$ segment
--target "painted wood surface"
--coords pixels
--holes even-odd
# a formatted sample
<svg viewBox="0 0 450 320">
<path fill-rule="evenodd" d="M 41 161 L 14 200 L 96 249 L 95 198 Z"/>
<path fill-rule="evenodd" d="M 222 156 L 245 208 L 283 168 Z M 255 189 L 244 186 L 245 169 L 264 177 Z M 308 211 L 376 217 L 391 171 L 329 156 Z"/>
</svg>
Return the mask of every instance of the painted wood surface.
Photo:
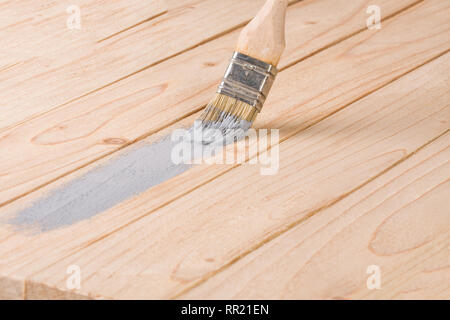
<svg viewBox="0 0 450 320">
<path fill-rule="evenodd" d="M 210 277 L 291 227 L 300 223 L 318 211 L 332 204 L 412 154 L 423 145 L 446 131 L 449 112 L 447 87 L 448 79 L 448 55 L 428 68 L 418 70 L 407 77 L 348 107 L 342 111 L 280 144 L 281 167 L 278 175 L 262 177 L 258 167 L 249 165 L 237 168 L 196 189 L 184 196 L 105 237 L 34 275 L 30 280 L 63 289 L 66 284 L 66 275 L 62 273 L 69 265 L 76 264 L 83 270 L 85 279 L 80 293 L 87 294 L 97 293 L 105 297 L 130 298 L 172 298 Z M 433 76 L 431 81 L 422 75 L 427 72 Z M 406 86 L 413 80 L 417 86 Z M 433 108 L 427 105 L 431 98 L 433 102 Z M 426 88 L 423 92 L 416 89 L 422 86 Z M 151 197 L 150 193 L 139 197 Z M 133 282 L 130 278 L 140 279 Z M 380 97 L 385 101 L 380 104 Z M 59 280 L 57 274 L 63 275 Z"/>
<path fill-rule="evenodd" d="M 10 156 L 0 163 L 0 170 L 8 175 L 0 176 L 0 204 L 6 203 L 123 147 L 135 141 L 154 133 L 192 113 L 199 110 L 209 101 L 223 74 L 231 55 L 239 34 L 239 29 L 224 36 L 130 77 L 33 119 L 26 120 L 12 128 L 0 133 L 0 145 L 8 147 Z M 356 2 L 351 6 L 339 4 L 344 10 L 338 10 L 339 18 L 334 17 L 335 11 L 326 10 L 331 2 L 323 1 L 309 1 L 301 2 L 290 7 L 287 14 L 287 47 L 279 67 L 283 69 L 332 44 L 364 29 L 366 14 L 364 10 L 369 0 Z M 383 12 L 392 14 L 406 8 L 414 2 L 408 1 L 383 1 Z M 432 43 L 435 37 L 442 38 L 445 34 L 430 35 Z M 65 94 L 66 89 L 54 91 L 58 94 Z M 102 117 L 102 122 L 96 122 L 97 117 Z M 430 56 L 428 51 L 420 56 Z M 25 147 L 27 151 L 25 156 L 22 151 Z M 443 20 L 443 29 L 447 26 Z M 310 23 L 313 17 L 315 24 Z M 443 48 L 437 48 L 437 53 Z"/>
<path fill-rule="evenodd" d="M 224 19 L 215 37 L 199 31 L 203 39 L 183 35 L 176 42 L 181 53 L 152 66 L 142 59 L 136 62 L 143 70 L 74 101 L 60 88 L 70 85 L 70 80 L 51 90 L 63 104 L 56 109 L 50 104 L 17 114 L 18 122 L 13 125 L 5 116 L 0 143 L 9 156 L 1 159 L 0 258 L 0 297 L 9 299 L 58 298 L 364 298 L 448 298 L 449 233 L 450 223 L 445 199 L 449 189 L 448 145 L 449 91 L 448 19 L 449 5 L 442 1 L 381 1 L 383 20 L 381 30 L 366 30 L 368 1 L 324 1 L 295 2 L 288 8 L 286 33 L 287 47 L 280 63 L 281 71 L 263 112 L 254 125 L 258 128 L 279 128 L 281 141 L 270 148 L 280 150 L 280 172 L 273 176 L 261 176 L 259 167 L 252 165 L 200 165 L 84 221 L 44 233 L 32 228 L 19 229 L 7 221 L 17 213 L 100 165 L 106 165 L 133 148 L 152 143 L 176 129 L 189 126 L 212 94 L 223 73 L 240 31 L 239 26 L 253 15 L 263 3 L 220 1 L 222 7 L 241 6 L 240 21 Z M 111 58 L 162 24 L 168 28 L 191 19 L 197 19 L 219 2 L 210 1 L 202 7 L 198 1 L 191 9 L 178 2 L 167 1 L 167 13 L 153 19 L 155 25 L 140 24 L 100 43 L 123 43 L 110 51 L 97 53 Z M 82 80 L 97 84 L 129 72 L 108 66 L 103 78 L 92 77 L 97 69 L 79 75 Z M 366 268 L 371 265 L 381 266 L 382 290 L 368 290 Z M 81 290 L 68 290 L 66 267 L 77 264 L 82 270 Z M 50 82 L 58 78 L 57 71 L 45 74 Z M 189 47 L 188 39 L 203 45 Z"/>
</svg>

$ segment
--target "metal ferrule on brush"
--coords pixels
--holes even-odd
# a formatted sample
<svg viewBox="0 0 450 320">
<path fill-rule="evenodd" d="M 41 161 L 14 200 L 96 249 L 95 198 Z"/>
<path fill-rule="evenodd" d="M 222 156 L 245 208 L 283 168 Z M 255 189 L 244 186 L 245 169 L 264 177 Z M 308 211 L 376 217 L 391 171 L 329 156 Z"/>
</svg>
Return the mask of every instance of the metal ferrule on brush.
<svg viewBox="0 0 450 320">
<path fill-rule="evenodd" d="M 218 89 L 218 93 L 237 99 L 254 107 L 260 112 L 275 79 L 277 72 L 276 67 L 238 52 L 235 52 L 228 67 L 224 77 Z"/>
</svg>

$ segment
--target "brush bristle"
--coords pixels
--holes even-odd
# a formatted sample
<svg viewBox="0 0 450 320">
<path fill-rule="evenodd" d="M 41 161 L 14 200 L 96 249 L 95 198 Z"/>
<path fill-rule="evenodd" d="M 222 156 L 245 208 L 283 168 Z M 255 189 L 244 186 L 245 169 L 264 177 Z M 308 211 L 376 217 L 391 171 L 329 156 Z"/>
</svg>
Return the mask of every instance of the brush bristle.
<svg viewBox="0 0 450 320">
<path fill-rule="evenodd" d="M 222 122 L 229 117 L 233 117 L 236 123 L 242 120 L 252 123 L 255 119 L 258 113 L 256 108 L 246 103 L 231 97 L 222 94 L 216 93 L 213 98 L 207 106 L 204 111 L 200 118 L 204 124 L 209 124 L 214 125 Z"/>
<path fill-rule="evenodd" d="M 201 142 L 204 144 L 210 144 L 214 143 L 221 144 L 226 144 L 234 142 L 243 137 L 249 128 L 250 128 L 258 113 L 255 107 L 234 98 L 221 94 L 217 93 L 207 106 L 196 125 L 200 124 L 200 128 L 196 128 L 202 131 L 202 138 Z"/>
</svg>

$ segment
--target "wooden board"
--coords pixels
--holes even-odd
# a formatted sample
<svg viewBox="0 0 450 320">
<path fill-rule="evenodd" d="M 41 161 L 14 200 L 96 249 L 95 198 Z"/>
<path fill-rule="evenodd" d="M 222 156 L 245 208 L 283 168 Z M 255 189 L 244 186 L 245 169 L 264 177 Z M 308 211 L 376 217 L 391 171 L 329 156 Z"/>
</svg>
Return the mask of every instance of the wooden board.
<svg viewBox="0 0 450 320">
<path fill-rule="evenodd" d="M 437 299 L 450 296 L 448 289 L 450 278 L 449 262 L 450 228 L 450 219 L 447 206 L 441 205 L 449 190 L 450 158 L 450 134 L 446 133 L 426 145 L 400 164 L 392 168 L 366 184 L 341 201 L 315 214 L 304 223 L 297 225 L 281 236 L 251 253 L 238 262 L 181 297 L 187 299 L 207 297 L 213 299 L 356 299 L 390 298 L 395 299 Z M 368 290 L 366 283 L 370 275 L 366 270 L 374 264 L 381 269 L 381 289 Z"/>
<path fill-rule="evenodd" d="M 28 293 L 32 297 L 35 290 L 45 291 L 41 284 L 64 291 L 66 284 L 65 270 L 71 265 L 77 265 L 83 270 L 84 278 L 80 293 L 84 295 L 123 298 L 172 298 L 221 271 L 227 266 L 322 209 L 332 204 L 411 155 L 423 145 L 446 131 L 450 112 L 447 88 L 450 57 L 445 56 L 426 67 L 419 69 L 403 79 L 346 108 L 342 111 L 280 144 L 280 171 L 277 175 L 262 177 L 257 166 L 242 166 L 232 170 L 182 197 L 105 237 L 97 240 L 81 250 L 33 275 Z M 139 204 L 143 205 L 153 195 L 149 191 L 133 201 L 112 210 L 108 215 L 120 215 Z M 424 74 L 432 75 L 431 81 Z M 419 87 L 427 88 L 420 92 Z M 380 100 L 385 102 L 377 105 Z"/>
<path fill-rule="evenodd" d="M 80 46 L 92 46 L 97 42 L 130 29 L 163 14 L 167 11 L 164 0 L 152 0 L 148 1 L 130 0 L 107 1 L 77 0 L 67 3 L 48 0 L 38 1 L 26 0 L 24 1 L 3 1 L 0 21 L 3 34 L 0 43 L 2 47 L 1 63 L 18 62 L 32 58 L 45 58 L 45 55 L 61 49 L 72 50 Z M 73 6 L 79 8 L 80 26 L 72 24 L 71 16 L 77 13 Z"/>
<path fill-rule="evenodd" d="M 81 167 L 148 135 L 156 132 L 176 121 L 202 108 L 211 97 L 226 67 L 239 31 L 236 31 L 131 77 L 34 119 L 26 121 L 0 135 L 0 144 L 9 148 L 11 156 L 0 163 L 0 171 L 8 174 L 0 178 L 0 204 L 6 203 Z M 333 42 L 362 30 L 361 20 L 365 14 L 364 11 L 354 18 L 356 12 L 360 12 L 362 2 L 339 11 L 342 21 L 351 21 L 341 27 L 335 21 L 330 19 L 335 13 L 330 13 L 316 24 L 307 24 L 305 28 L 298 28 L 298 21 L 304 21 L 310 18 L 310 12 L 317 14 L 324 11 L 322 2 L 309 1 L 292 6 L 288 11 L 287 28 L 287 51 L 279 65 L 284 68 L 308 56 L 321 48 L 326 48 Z M 445 48 L 445 43 L 438 41 L 447 35 L 440 33 L 432 34 L 430 29 L 426 29 L 429 44 L 436 42 L 442 45 L 420 54 L 409 61 L 417 65 L 438 54 Z M 399 1 L 393 8 L 391 1 L 386 1 L 386 11 L 395 12 L 408 7 L 413 1 Z M 442 14 L 436 18 L 436 27 L 446 30 L 446 16 Z M 412 42 L 402 46 L 398 50 L 409 50 L 419 48 Z M 305 39 L 309 39 L 307 47 L 297 48 Z M 27 148 L 27 155 L 23 157 L 22 149 Z M 95 121 L 99 116 L 104 120 L 100 123 Z M 428 23 L 426 15 L 421 23 Z M 416 35 L 411 33 L 410 37 L 417 39 Z"/>
<path fill-rule="evenodd" d="M 270 149 L 279 148 L 281 165 L 278 175 L 262 178 L 258 167 L 248 165 L 198 166 L 92 218 L 67 227 L 43 233 L 18 230 L 6 221 L 19 211 L 100 164 L 106 164 L 141 143 L 150 143 L 180 127 L 189 125 L 210 97 L 223 72 L 239 30 L 234 28 L 174 57 L 168 56 L 160 63 L 79 99 L 56 108 L 32 109 L 36 116 L 21 112 L 21 121 L 3 130 L 0 142 L 10 154 L 1 160 L 0 259 L 0 298 L 209 298 L 363 298 L 448 297 L 448 233 L 450 225 L 444 200 L 448 189 L 448 131 L 449 105 L 448 4 L 439 0 L 382 2 L 383 24 L 381 30 L 367 30 L 365 25 L 367 1 L 355 1 L 350 5 L 326 0 L 294 2 L 288 13 L 288 47 L 282 61 L 280 74 L 263 112 L 254 125 L 259 128 L 280 128 L 281 142 Z M 156 25 L 202 16 L 190 16 L 183 5 L 169 1 L 167 13 L 155 19 Z M 369 291 L 364 287 L 368 264 L 378 264 L 383 272 L 383 290 Z M 76 264 L 82 269 L 82 287 L 75 291 L 67 289 L 67 267 Z M 123 41 L 131 43 L 150 30 L 144 23 L 117 35 Z M 416 224 L 431 210 L 434 218 L 423 224 Z M 339 259 L 357 256 L 352 266 Z M 70 100 L 61 89 L 53 88 L 55 94 Z M 250 9 L 242 7 L 242 17 L 251 17 Z M 395 232 L 393 248 L 385 244 Z M 48 72 L 47 79 L 57 79 L 59 75 Z M 117 70 L 107 69 L 105 75 L 113 76 Z M 83 77 L 100 83 L 87 72 Z M 327 277 L 314 281 L 323 270 Z M 375 203 L 388 203 L 371 211 Z"/>
<path fill-rule="evenodd" d="M 132 75 L 237 28 L 249 21 L 265 0 L 248 1 L 234 0 L 221 1 L 209 0 L 188 0 L 164 15 L 152 19 L 147 23 L 138 24 L 135 28 L 126 29 L 115 36 L 104 40 L 100 39 L 87 45 L 84 41 L 66 46 L 69 37 L 79 37 L 64 26 L 57 28 L 59 37 L 50 37 L 53 51 L 45 56 L 15 62 L 7 66 L 0 75 L 0 98 L 4 107 L 0 125 L 1 131 L 13 127 L 25 119 L 30 119 L 75 100 Z M 15 32 L 2 41 L 14 43 Z M 204 28 L 205 20 L 212 21 L 209 28 Z M 88 29 L 85 36 L 80 36 L 83 40 L 90 35 Z M 95 40 L 96 27 L 92 26 Z M 195 32 L 185 32 L 186 27 Z M 62 23 L 59 15 L 58 26 Z M 58 13 L 67 7 L 59 8 Z"/>
</svg>

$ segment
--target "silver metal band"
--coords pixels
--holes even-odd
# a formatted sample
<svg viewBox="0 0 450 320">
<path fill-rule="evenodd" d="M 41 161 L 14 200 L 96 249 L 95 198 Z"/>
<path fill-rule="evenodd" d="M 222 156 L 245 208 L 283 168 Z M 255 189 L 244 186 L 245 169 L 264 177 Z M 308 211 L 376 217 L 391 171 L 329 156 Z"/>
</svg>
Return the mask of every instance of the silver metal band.
<svg viewBox="0 0 450 320">
<path fill-rule="evenodd" d="M 260 112 L 275 79 L 277 72 L 276 67 L 238 52 L 235 52 L 231 60 L 230 64 L 220 85 L 218 91 L 219 94 L 223 94 L 233 98 L 237 99 L 255 107 Z"/>
</svg>

